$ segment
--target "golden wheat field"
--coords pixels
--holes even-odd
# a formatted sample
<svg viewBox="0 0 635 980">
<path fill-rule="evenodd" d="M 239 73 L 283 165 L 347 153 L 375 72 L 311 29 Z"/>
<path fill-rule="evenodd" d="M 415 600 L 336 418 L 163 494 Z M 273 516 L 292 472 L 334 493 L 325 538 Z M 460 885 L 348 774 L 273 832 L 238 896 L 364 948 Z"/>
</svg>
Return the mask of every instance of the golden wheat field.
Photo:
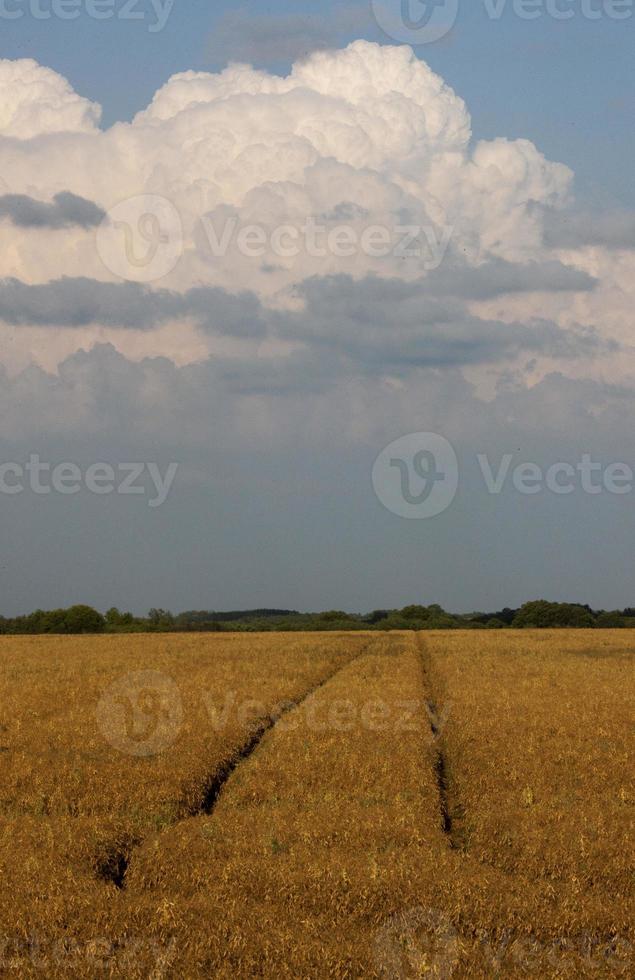
<svg viewBox="0 0 635 980">
<path fill-rule="evenodd" d="M 190 634 L 83 637 L 2 637 L 0 647 L 0 975 L 15 977 L 298 977 L 302 978 L 625 977 L 633 976 L 633 816 L 635 804 L 632 759 L 635 637 L 627 630 L 270 634 Z"/>
</svg>

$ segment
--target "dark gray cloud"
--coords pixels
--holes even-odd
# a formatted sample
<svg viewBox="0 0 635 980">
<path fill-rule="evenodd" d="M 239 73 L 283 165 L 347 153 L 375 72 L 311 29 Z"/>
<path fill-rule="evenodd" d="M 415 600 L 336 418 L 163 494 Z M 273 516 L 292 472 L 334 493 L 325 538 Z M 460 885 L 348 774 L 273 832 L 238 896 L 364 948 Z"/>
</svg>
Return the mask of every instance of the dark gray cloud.
<svg viewBox="0 0 635 980">
<path fill-rule="evenodd" d="M 0 218 L 8 218 L 15 226 L 25 228 L 58 230 L 75 226 L 87 229 L 98 226 L 105 217 L 105 212 L 93 202 L 68 192 L 61 192 L 54 196 L 52 203 L 43 202 L 26 195 L 10 194 L 0 196 Z"/>
<path fill-rule="evenodd" d="M 337 47 L 352 36 L 377 36 L 376 24 L 371 18 L 369 5 L 335 6 L 319 15 L 304 13 L 295 13 L 265 16 L 256 14 L 248 8 L 225 12 L 219 19 L 209 40 L 208 55 L 213 63 L 246 62 L 260 67 L 293 62 L 307 56 L 314 51 Z"/>
<path fill-rule="evenodd" d="M 359 281 L 345 275 L 311 278 L 295 288 L 305 307 L 299 312 L 281 312 L 265 308 L 253 293 L 231 294 L 218 287 L 195 287 L 183 293 L 132 283 L 104 283 L 85 278 L 66 278 L 35 286 L 13 279 L 0 280 L 0 318 L 9 324 L 80 328 L 95 324 L 113 328 L 150 330 L 170 321 L 189 319 L 206 332 L 246 339 L 267 337 L 298 341 L 310 355 L 311 363 L 289 362 L 314 377 L 336 377 L 344 370 L 362 375 L 403 374 L 422 366 L 450 367 L 501 362 L 522 353 L 569 358 L 599 354 L 614 349 L 591 329 L 565 330 L 546 320 L 510 324 L 472 316 L 464 305 L 467 298 L 486 298 L 505 292 L 541 288 L 592 289 L 593 279 L 555 263 L 517 268 L 501 262 L 488 264 L 481 270 L 464 270 L 465 282 L 451 270 L 436 282 L 435 276 L 410 282 L 371 276 Z M 258 378 L 249 377 L 253 364 L 227 366 L 240 387 L 298 387 L 299 376 L 291 381 L 285 371 L 258 364 Z"/>
<path fill-rule="evenodd" d="M 174 319 L 193 318 L 202 328 L 232 335 L 248 337 L 261 334 L 265 331 L 259 300 L 251 293 L 232 295 L 214 287 L 197 287 L 183 293 L 153 289 L 137 283 L 108 283 L 85 278 L 66 277 L 44 284 L 30 285 L 14 278 L 0 280 L 0 319 L 11 325 L 26 325 L 68 327 L 83 327 L 93 324 L 122 328 L 148 330 Z"/>
<path fill-rule="evenodd" d="M 534 262 L 523 264 L 514 264 L 501 259 L 493 259 L 477 267 L 469 267 L 446 261 L 426 282 L 432 295 L 458 297 L 468 300 L 489 300 L 505 294 L 529 292 L 541 292 L 592 291 L 596 286 L 598 281 L 583 271 L 565 265 L 558 261 Z"/>
<path fill-rule="evenodd" d="M 599 246 L 615 249 L 635 249 L 635 212 L 622 211 L 608 212 L 557 211 L 549 210 L 544 215 L 545 243 L 552 248 L 578 248 L 586 245 Z"/>
<path fill-rule="evenodd" d="M 279 318 L 276 331 L 288 337 L 309 342 L 322 351 L 336 352 L 356 363 L 367 373 L 405 373 L 419 367 L 452 367 L 501 362 L 522 353 L 567 358 L 595 355 L 615 349 L 616 345 L 602 340 L 593 328 L 581 327 L 575 330 L 563 330 L 551 321 L 536 320 L 526 323 L 507 323 L 479 318 L 469 314 L 459 300 L 430 295 L 427 279 L 409 283 L 370 277 L 360 282 L 344 276 L 309 279 L 297 288 L 307 304 L 304 312 Z"/>
<path fill-rule="evenodd" d="M 516 451 L 520 445 L 536 450 L 552 436 L 575 439 L 581 452 L 599 444 L 612 453 L 627 452 L 632 457 L 632 440 L 627 426 L 635 405 L 635 389 L 587 379 L 572 379 L 555 372 L 536 385 L 528 386 L 519 378 L 502 386 L 493 401 L 481 402 L 460 372 L 451 367 L 440 372 L 435 364 L 420 367 L 396 387 L 379 385 L 375 376 L 328 375 L 323 360 L 314 351 L 283 358 L 236 361 L 216 357 L 180 368 L 161 356 L 133 362 L 106 343 L 69 356 L 54 375 L 34 366 L 11 378 L 0 369 L 0 440 L 26 440 L 53 435 L 72 438 L 102 434 L 140 444 L 184 446 L 223 446 L 236 449 L 262 441 L 258 430 L 254 434 L 253 415 L 241 407 L 244 397 L 261 397 L 274 442 L 276 437 L 292 446 L 325 437 L 330 445 L 344 445 L 351 438 L 358 441 L 360 425 L 376 433 L 379 440 L 427 426 L 453 440 L 472 440 L 478 447 Z"/>
</svg>

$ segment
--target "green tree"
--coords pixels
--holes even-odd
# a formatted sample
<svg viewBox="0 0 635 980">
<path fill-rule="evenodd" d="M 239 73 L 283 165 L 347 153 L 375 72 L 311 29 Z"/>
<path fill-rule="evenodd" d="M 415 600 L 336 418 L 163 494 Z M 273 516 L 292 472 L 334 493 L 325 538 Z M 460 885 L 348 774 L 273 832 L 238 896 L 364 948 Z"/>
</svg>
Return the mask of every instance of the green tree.
<svg viewBox="0 0 635 980">
<path fill-rule="evenodd" d="M 64 632 L 81 634 L 84 633 L 95 633 L 102 632 L 105 626 L 105 618 L 98 611 L 91 607 L 86 605 L 76 605 L 65 611 Z"/>
<path fill-rule="evenodd" d="M 330 610 L 319 613 L 317 619 L 323 622 L 332 622 L 349 621 L 354 618 L 349 614 L 343 611 L 337 610 Z"/>
<path fill-rule="evenodd" d="M 625 628 L 628 624 L 628 620 L 625 619 L 619 611 L 602 611 L 596 618 L 596 627 L 608 629 L 611 628 Z"/>
<path fill-rule="evenodd" d="M 405 620 L 411 620 L 424 621 L 428 619 L 430 614 L 428 608 L 422 605 L 413 605 L 404 606 L 400 613 L 401 618 Z M 434 607 L 436 611 L 442 611 L 440 607 Z"/>
<path fill-rule="evenodd" d="M 128 612 L 123 613 L 116 607 L 112 607 L 105 613 L 105 621 L 108 628 L 124 627 L 133 624 L 134 620 L 132 613 Z"/>
<path fill-rule="evenodd" d="M 152 608 L 149 612 L 148 619 L 151 626 L 155 629 L 163 629 L 172 627 L 174 624 L 174 617 L 172 613 L 161 608 Z"/>
<path fill-rule="evenodd" d="M 545 600 L 538 600 L 526 603 L 520 608 L 513 621 L 513 627 L 518 628 L 592 628 L 595 624 L 595 620 L 588 608 L 577 604 L 559 603 L 551 603 Z"/>
</svg>

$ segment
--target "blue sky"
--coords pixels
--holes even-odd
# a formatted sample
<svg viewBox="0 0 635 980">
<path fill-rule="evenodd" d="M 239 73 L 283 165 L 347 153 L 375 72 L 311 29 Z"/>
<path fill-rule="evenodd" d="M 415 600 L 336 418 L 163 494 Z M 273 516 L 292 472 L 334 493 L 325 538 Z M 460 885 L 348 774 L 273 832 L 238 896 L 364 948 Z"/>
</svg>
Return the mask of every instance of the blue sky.
<svg viewBox="0 0 635 980">
<path fill-rule="evenodd" d="M 578 193 L 593 204 L 635 206 L 635 182 L 632 176 L 632 161 L 635 155 L 635 18 L 620 22 L 607 17 L 592 21 L 582 16 L 578 2 L 573 4 L 576 16 L 560 23 L 546 14 L 532 21 L 518 18 L 510 1 L 498 21 L 488 17 L 482 0 L 463 0 L 455 27 L 445 39 L 416 48 L 418 54 L 469 102 L 476 137 L 526 137 L 539 145 L 548 158 L 565 162 L 576 171 Z M 188 69 L 207 70 L 223 67 L 223 57 L 213 46 L 224 14 L 247 9 L 245 4 L 214 0 L 176 0 L 163 30 L 152 34 L 148 29 L 156 20 L 149 0 L 138 0 L 136 9 L 147 19 L 136 21 L 109 20 L 100 23 L 85 15 L 70 23 L 54 18 L 39 20 L 28 15 L 29 0 L 11 0 L 25 10 L 24 18 L 2 24 L 0 56 L 7 58 L 32 57 L 68 77 L 76 91 L 104 106 L 104 123 L 131 118 L 171 74 Z M 357 36 L 386 41 L 363 3 L 357 6 L 359 29 L 337 28 L 334 35 L 344 44 Z M 252 17 L 279 19 L 282 34 L 287 16 L 298 17 L 297 4 L 255 1 L 247 6 Z M 323 20 L 327 36 L 330 23 L 338 23 L 346 6 L 323 3 L 302 4 L 302 12 Z M 289 64 L 265 56 L 257 64 L 283 73 Z M 220 45 L 230 61 L 233 48 Z M 39 0 L 44 10 L 50 9 L 51 0 Z M 601 0 L 589 0 L 594 8 Z M 119 9 L 125 0 L 116 0 Z"/>
</svg>

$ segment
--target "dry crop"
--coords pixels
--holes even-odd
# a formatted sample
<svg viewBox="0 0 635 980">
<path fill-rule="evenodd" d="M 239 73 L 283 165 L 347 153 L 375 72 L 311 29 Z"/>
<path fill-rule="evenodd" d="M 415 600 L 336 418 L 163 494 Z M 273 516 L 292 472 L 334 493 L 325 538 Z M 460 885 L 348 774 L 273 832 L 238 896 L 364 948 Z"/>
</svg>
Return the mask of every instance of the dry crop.
<svg viewBox="0 0 635 980">
<path fill-rule="evenodd" d="M 467 632 L 439 633 L 165 636 L 118 638 L 10 640 L 0 645 L 0 689 L 4 715 L 0 732 L 0 872 L 2 876 L 0 972 L 10 976 L 241 977 L 630 977 L 632 973 L 632 821 L 634 798 L 629 761 L 634 680 L 630 632 Z"/>
</svg>

